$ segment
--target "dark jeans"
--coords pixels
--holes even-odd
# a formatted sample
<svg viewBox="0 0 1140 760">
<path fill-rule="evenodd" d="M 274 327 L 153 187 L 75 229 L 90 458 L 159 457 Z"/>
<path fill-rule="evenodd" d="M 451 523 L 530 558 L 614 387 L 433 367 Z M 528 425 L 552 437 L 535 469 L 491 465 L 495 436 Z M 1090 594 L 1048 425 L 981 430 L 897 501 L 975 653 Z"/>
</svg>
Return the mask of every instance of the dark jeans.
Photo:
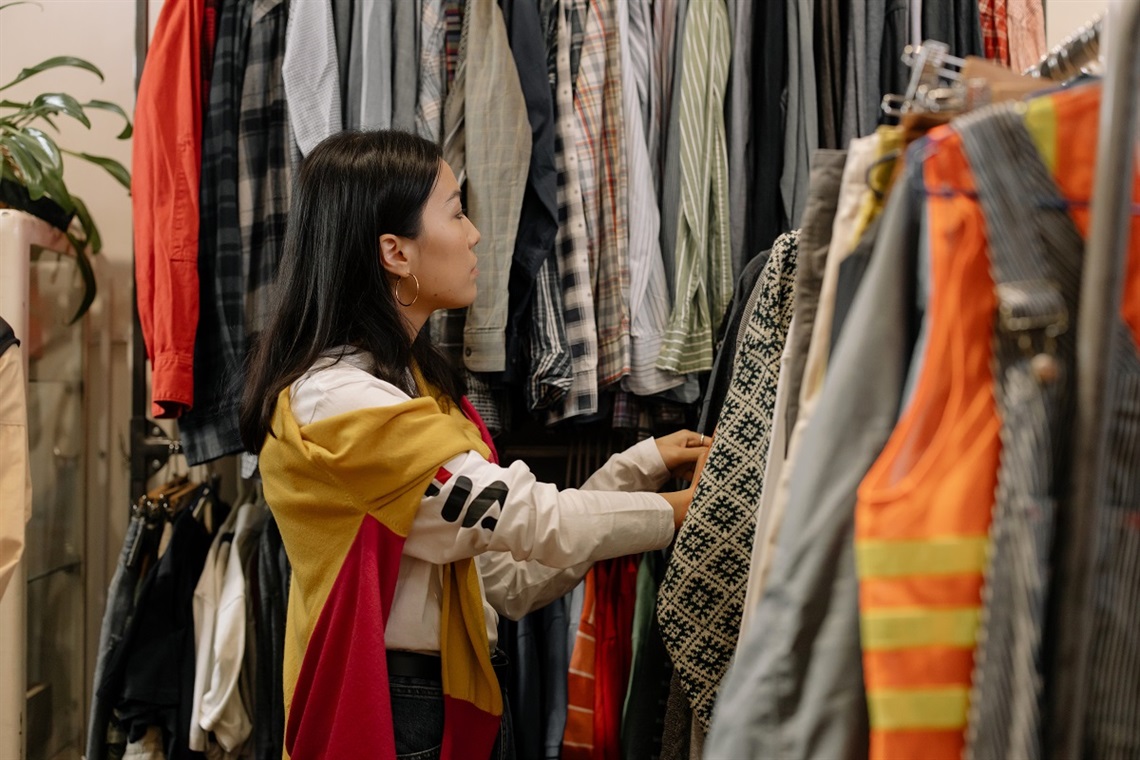
<svg viewBox="0 0 1140 760">
<path fill-rule="evenodd" d="M 397 760 L 435 760 L 440 757 L 444 723 L 444 707 L 442 685 L 438 680 L 398 676 L 389 677 Z M 504 687 L 503 700 L 503 715 L 498 738 L 494 746 L 489 760 L 515 760 L 514 745 L 508 699 Z"/>
</svg>

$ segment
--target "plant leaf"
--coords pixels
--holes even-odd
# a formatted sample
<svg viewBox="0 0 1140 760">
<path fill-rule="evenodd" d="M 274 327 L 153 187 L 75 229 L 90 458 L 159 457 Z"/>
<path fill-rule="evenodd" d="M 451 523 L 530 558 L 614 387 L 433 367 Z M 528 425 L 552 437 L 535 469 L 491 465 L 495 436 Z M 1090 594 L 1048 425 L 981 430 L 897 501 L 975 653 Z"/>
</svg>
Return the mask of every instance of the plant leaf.
<svg viewBox="0 0 1140 760">
<path fill-rule="evenodd" d="M 80 198 L 73 196 L 72 198 L 75 205 L 75 211 L 81 227 L 84 230 L 86 238 L 86 244 L 90 247 L 93 254 L 99 253 L 102 249 L 102 242 L 100 233 L 85 203 Z"/>
<path fill-rule="evenodd" d="M 33 121 L 37 118 L 41 119 L 58 132 L 58 127 L 52 119 L 48 116 L 43 107 L 33 108 L 32 103 L 22 103 L 13 101 L 3 100 L 0 104 L 0 108 L 8 108 L 17 109 L 15 112 L 0 116 L 0 125 L 6 125 L 14 129 L 20 129 L 16 122 L 23 119 L 29 119 Z"/>
<path fill-rule="evenodd" d="M 74 97 L 65 93 L 46 93 L 38 96 L 32 103 L 33 110 L 45 113 L 61 113 L 70 116 L 90 129 L 91 125 L 80 104 Z"/>
<path fill-rule="evenodd" d="M 76 262 L 81 274 L 84 286 L 84 294 L 82 299 L 69 323 L 74 324 L 88 311 L 97 294 L 97 281 L 87 253 L 85 243 L 72 234 L 66 234 L 75 252 Z"/>
<path fill-rule="evenodd" d="M 42 6 L 35 2 L 31 2 L 30 0 L 17 0 L 14 2 L 0 4 L 0 10 L 4 10 L 5 8 L 12 7 L 25 4 L 30 5 L 34 5 L 38 7 L 42 10 Z"/>
<path fill-rule="evenodd" d="M 62 174 L 62 168 L 57 170 L 48 168 L 43 174 L 41 181 L 46 196 L 50 198 L 69 214 L 75 213 L 76 209 L 75 200 L 68 190 Z"/>
<path fill-rule="evenodd" d="M 35 155 L 42 165 L 58 170 L 62 170 L 62 156 L 59 149 L 54 140 L 41 130 L 31 127 L 25 127 L 23 131 L 12 134 L 12 139 L 16 140 L 26 147 Z"/>
<path fill-rule="evenodd" d="M 130 138 L 133 132 L 133 128 L 129 117 L 125 111 L 118 105 L 114 103 L 100 100 L 92 100 L 82 105 L 85 109 L 90 108 L 108 111 L 116 114 L 120 116 L 124 119 L 125 125 L 124 129 L 116 138 L 122 140 Z"/>
<path fill-rule="evenodd" d="M 42 185 L 42 173 L 39 162 L 33 153 L 17 140 L 13 139 L 15 135 L 10 134 L 5 136 L 0 136 L 0 147 L 4 148 L 7 155 L 19 173 L 19 180 L 27 189 L 32 200 L 37 200 L 45 194 Z"/>
<path fill-rule="evenodd" d="M 105 80 L 102 72 L 94 65 L 83 59 L 71 56 L 58 56 L 46 60 L 34 66 L 24 69 L 10 82 L 0 87 L 1 92 L 31 77 L 48 70 L 63 67 L 77 68 L 89 71 L 99 77 L 100 81 Z"/>
<path fill-rule="evenodd" d="M 65 150 L 63 152 L 86 160 L 104 169 L 122 185 L 129 191 L 131 187 L 131 180 L 129 171 L 119 162 L 108 157 L 98 156 L 82 152 L 76 152 Z"/>
</svg>

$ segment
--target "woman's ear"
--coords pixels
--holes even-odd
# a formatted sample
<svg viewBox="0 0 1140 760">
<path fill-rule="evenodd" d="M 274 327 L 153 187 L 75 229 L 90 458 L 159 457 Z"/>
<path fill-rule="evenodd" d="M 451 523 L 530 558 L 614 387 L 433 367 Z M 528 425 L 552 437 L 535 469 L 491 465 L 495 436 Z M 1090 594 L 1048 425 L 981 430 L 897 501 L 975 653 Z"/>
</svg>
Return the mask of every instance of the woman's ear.
<svg viewBox="0 0 1140 760">
<path fill-rule="evenodd" d="M 411 272 L 411 262 L 408 254 L 411 241 L 405 238 L 391 234 L 380 235 L 378 248 L 382 266 L 390 274 L 397 278 L 408 276 Z"/>
</svg>

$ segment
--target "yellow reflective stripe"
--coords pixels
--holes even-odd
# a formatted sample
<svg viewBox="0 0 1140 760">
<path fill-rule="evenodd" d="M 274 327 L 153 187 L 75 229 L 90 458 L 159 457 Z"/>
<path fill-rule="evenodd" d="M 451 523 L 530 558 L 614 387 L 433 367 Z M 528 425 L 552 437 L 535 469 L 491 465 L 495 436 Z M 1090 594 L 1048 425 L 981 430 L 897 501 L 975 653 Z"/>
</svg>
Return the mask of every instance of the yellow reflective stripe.
<svg viewBox="0 0 1140 760">
<path fill-rule="evenodd" d="M 968 689 L 962 686 L 936 689 L 895 690 L 868 692 L 868 707 L 871 726 L 879 730 L 946 730 L 966 727 L 969 698 Z"/>
<path fill-rule="evenodd" d="M 1043 161 L 1047 166 L 1051 173 L 1055 173 L 1057 165 L 1057 116 L 1052 97 L 1045 96 L 1031 99 L 1027 104 L 1027 110 L 1025 120 L 1027 128 L 1034 141 Z"/>
<path fill-rule="evenodd" d="M 862 612 L 861 621 L 862 644 L 865 650 L 888 650 L 929 646 L 974 647 L 980 616 L 980 608 L 965 608 L 932 610 L 919 608 L 889 608 Z"/>
<path fill-rule="evenodd" d="M 859 541 L 856 545 L 858 574 L 860 578 L 890 577 L 976 573 L 984 573 L 987 563 L 988 536 L 973 537 L 952 537 L 928 539 L 913 541 Z"/>
</svg>

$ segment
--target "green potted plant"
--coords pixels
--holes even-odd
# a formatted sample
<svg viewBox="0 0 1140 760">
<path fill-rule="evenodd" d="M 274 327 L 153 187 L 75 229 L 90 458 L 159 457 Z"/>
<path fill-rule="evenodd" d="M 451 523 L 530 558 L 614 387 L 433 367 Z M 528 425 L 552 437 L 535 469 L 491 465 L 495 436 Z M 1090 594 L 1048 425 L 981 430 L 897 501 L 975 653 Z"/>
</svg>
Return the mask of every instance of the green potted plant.
<svg viewBox="0 0 1140 760">
<path fill-rule="evenodd" d="M 6 92 L 17 84 L 48 70 L 67 67 L 85 70 L 104 80 L 102 72 L 87 60 L 69 56 L 57 56 L 24 69 L 11 81 L 0 85 L 0 207 L 13 208 L 33 214 L 63 231 L 74 248 L 86 291 L 73 320 L 79 319 L 91 305 L 96 291 L 95 275 L 87 255 L 101 251 L 102 241 L 97 227 L 82 199 L 70 192 L 64 178 L 65 156 L 81 159 L 101 167 L 129 191 L 130 175 L 123 165 L 111 158 L 61 148 L 51 133 L 60 133 L 56 121 L 62 117 L 73 119 L 90 130 L 91 124 L 87 112 L 92 109 L 112 112 L 123 118 L 125 125 L 117 139 L 131 138 L 132 128 L 128 115 L 117 104 L 95 99 L 84 103 L 69 94 L 56 92 L 42 93 L 26 101 L 10 100 Z M 26 2 L 0 3 L 0 12 Z"/>
</svg>

